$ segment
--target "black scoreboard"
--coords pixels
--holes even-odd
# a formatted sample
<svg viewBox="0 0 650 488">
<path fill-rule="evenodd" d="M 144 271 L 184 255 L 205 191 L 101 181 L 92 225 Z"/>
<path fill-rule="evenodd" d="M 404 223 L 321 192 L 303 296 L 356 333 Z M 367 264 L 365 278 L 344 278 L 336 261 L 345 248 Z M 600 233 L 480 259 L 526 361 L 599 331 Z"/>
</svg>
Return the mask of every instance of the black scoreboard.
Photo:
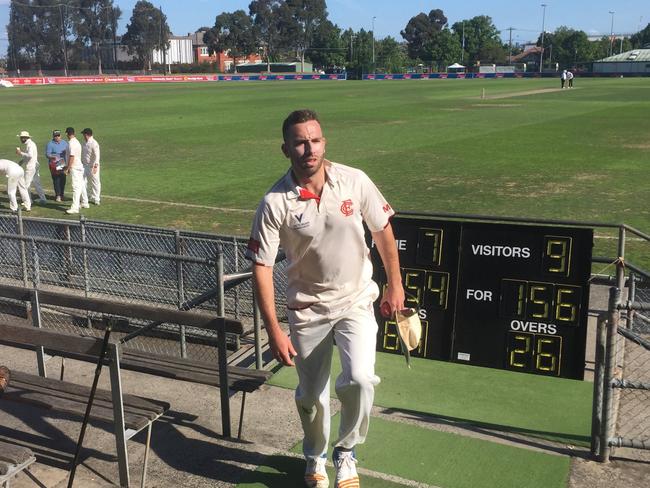
<svg viewBox="0 0 650 488">
<path fill-rule="evenodd" d="M 419 348 L 410 354 L 414 356 L 565 378 L 583 379 L 593 236 L 593 230 L 585 228 L 443 220 L 425 216 L 398 216 L 393 217 L 392 223 L 398 248 L 407 307 L 418 308 L 423 326 L 423 333 Z M 377 300 L 376 309 L 379 322 L 378 351 L 401 353 L 395 322 L 380 316 Z M 386 278 L 377 250 L 371 245 L 371 253 L 375 271 L 374 278 L 383 290 Z"/>
</svg>

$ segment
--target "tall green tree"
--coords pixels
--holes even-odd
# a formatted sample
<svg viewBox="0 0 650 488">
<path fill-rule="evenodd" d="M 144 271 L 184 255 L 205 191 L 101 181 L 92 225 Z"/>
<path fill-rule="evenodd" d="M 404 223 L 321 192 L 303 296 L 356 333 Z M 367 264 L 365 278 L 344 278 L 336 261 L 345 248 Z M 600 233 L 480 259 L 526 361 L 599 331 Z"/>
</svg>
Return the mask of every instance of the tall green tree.
<svg viewBox="0 0 650 488">
<path fill-rule="evenodd" d="M 112 41 L 115 33 L 113 30 L 117 25 L 122 13 L 120 8 L 115 6 L 113 0 L 80 0 L 78 15 L 75 24 L 75 29 L 81 41 L 88 45 L 92 48 L 97 66 L 98 73 L 102 75 L 102 66 L 101 45 Z"/>
<path fill-rule="evenodd" d="M 507 50 L 503 45 L 500 37 L 500 33 L 490 17 L 485 15 L 480 15 L 469 19 L 462 20 L 453 24 L 452 29 L 460 45 L 464 45 L 464 51 L 463 58 L 465 63 L 471 65 L 479 62 L 496 63 L 500 63 L 505 61 L 507 57 Z"/>
<path fill-rule="evenodd" d="M 214 27 L 205 33 L 204 41 L 208 47 L 209 54 L 220 52 L 228 52 L 233 59 L 234 70 L 236 73 L 237 59 L 252 53 L 256 51 L 255 37 L 252 20 L 242 9 L 231 13 L 223 13 L 217 16 Z"/>
<path fill-rule="evenodd" d="M 297 55 L 301 62 L 301 71 L 304 71 L 305 53 L 312 45 L 316 31 L 327 20 L 328 16 L 325 0 L 286 0 L 287 7 L 290 14 L 291 22 L 285 32 L 285 43 L 291 45 L 295 48 Z"/>
<path fill-rule="evenodd" d="M 409 64 L 409 60 L 407 52 L 407 48 L 405 43 L 401 43 L 389 35 L 388 37 L 376 41 L 376 65 L 388 73 L 399 73 L 404 72 Z"/>
<path fill-rule="evenodd" d="M 142 66 L 143 70 L 151 70 L 153 50 L 166 50 L 169 46 L 169 39 L 171 32 L 168 25 L 166 16 L 157 8 L 151 3 L 145 0 L 139 0 L 135 6 L 125 34 L 122 39 L 122 43 L 127 46 L 127 50 L 129 54 L 135 54 Z"/>
<path fill-rule="evenodd" d="M 316 66 L 323 68 L 341 67 L 345 65 L 346 53 L 347 49 L 341 36 L 341 31 L 339 27 L 327 20 L 319 25 L 314 34 L 311 47 L 308 52 L 308 56 L 311 62 Z"/>
<path fill-rule="evenodd" d="M 267 64 L 267 71 L 270 71 L 270 63 L 272 59 L 276 60 L 283 43 L 283 31 L 286 27 L 287 9 L 285 0 L 253 0 L 249 6 L 249 13 L 253 22 L 255 44 L 264 49 L 264 54 Z"/>
<path fill-rule="evenodd" d="M 401 33 L 402 37 L 407 41 L 408 53 L 411 58 L 432 61 L 432 47 L 434 40 L 447 24 L 448 20 L 441 9 L 435 9 L 430 11 L 428 15 L 424 13 L 420 13 L 410 19 L 405 28 Z"/>
<path fill-rule="evenodd" d="M 33 66 L 41 73 L 43 68 L 56 68 L 64 65 L 64 48 L 71 24 L 65 20 L 69 17 L 65 13 L 68 5 L 73 9 L 76 5 L 76 1 L 68 0 L 67 5 L 54 0 L 35 0 L 17 1 L 13 0 L 10 4 L 10 21 L 6 28 L 9 39 L 8 56 L 11 65 L 15 70 L 23 63 Z"/>
<path fill-rule="evenodd" d="M 643 29 L 631 36 L 630 40 L 632 48 L 635 49 L 646 47 L 650 48 L 650 22 L 644 29 Z"/>
</svg>

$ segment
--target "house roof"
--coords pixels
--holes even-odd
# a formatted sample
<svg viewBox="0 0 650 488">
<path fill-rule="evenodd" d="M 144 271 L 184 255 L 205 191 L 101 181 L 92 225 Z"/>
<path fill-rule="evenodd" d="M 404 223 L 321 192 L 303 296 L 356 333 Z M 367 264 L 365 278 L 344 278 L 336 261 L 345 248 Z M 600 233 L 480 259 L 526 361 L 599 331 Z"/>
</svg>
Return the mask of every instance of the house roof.
<svg viewBox="0 0 650 488">
<path fill-rule="evenodd" d="M 650 48 L 644 48 L 642 49 L 636 49 L 618 54 L 601 59 L 595 62 L 650 62 Z"/>
<path fill-rule="evenodd" d="M 543 51 L 542 47 L 536 46 L 531 48 L 530 48 L 521 53 L 517 55 L 512 57 L 512 61 L 515 62 L 519 62 L 520 60 L 532 55 L 536 55 L 539 56 L 539 54 Z"/>
</svg>

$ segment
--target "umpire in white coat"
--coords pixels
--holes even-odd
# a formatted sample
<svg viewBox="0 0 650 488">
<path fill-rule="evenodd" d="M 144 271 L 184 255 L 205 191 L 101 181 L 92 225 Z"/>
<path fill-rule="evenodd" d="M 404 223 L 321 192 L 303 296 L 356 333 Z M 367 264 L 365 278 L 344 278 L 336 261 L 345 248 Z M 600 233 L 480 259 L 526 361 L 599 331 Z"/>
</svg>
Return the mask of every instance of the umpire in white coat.
<svg viewBox="0 0 650 488">
<path fill-rule="evenodd" d="M 22 131 L 17 136 L 25 147 L 24 151 L 19 147 L 16 148 L 16 154 L 22 158 L 19 164 L 24 165 L 24 173 L 25 185 L 28 190 L 33 183 L 35 189 L 38 195 L 41 204 L 46 204 L 46 198 L 41 184 L 39 171 L 38 154 L 37 146 L 32 139 L 28 131 Z"/>
</svg>

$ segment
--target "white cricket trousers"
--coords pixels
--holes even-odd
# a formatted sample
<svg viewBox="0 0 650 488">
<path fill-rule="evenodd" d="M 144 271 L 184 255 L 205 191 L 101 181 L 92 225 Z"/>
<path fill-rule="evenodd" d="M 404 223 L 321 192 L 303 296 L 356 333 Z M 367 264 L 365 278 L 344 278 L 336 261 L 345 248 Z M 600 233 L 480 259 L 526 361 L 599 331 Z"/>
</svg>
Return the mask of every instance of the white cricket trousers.
<svg viewBox="0 0 650 488">
<path fill-rule="evenodd" d="M 7 191 L 9 199 L 10 210 L 15 211 L 18 209 L 17 199 L 16 195 L 18 189 L 20 193 L 22 202 L 25 204 L 26 209 L 31 209 L 31 200 L 25 184 L 24 173 L 23 169 L 19 167 L 15 170 L 7 174 Z"/>
<path fill-rule="evenodd" d="M 84 164 L 84 186 L 86 189 L 89 181 L 90 185 L 90 198 L 94 203 L 99 204 L 100 202 L 101 182 L 100 181 L 100 165 L 98 165 L 97 170 L 94 174 L 92 170 L 93 166 L 92 164 Z"/>
<path fill-rule="evenodd" d="M 364 442 L 368 431 L 370 415 L 374 397 L 374 388 L 380 381 L 374 372 L 376 336 L 378 328 L 372 305 L 374 298 L 365 293 L 363 298 L 351 306 L 337 312 L 330 311 L 324 306 L 316 304 L 307 309 L 288 312 L 292 343 L 297 353 L 295 361 L 299 382 L 295 397 L 296 404 L 304 432 L 303 451 L 306 458 L 326 456 L 330 430 L 330 371 L 334 340 L 338 348 L 343 372 L 336 378 L 335 389 L 341 404 L 341 418 L 338 439 L 331 445 L 350 449 Z"/>
<path fill-rule="evenodd" d="M 38 196 L 43 202 L 46 198 L 40 181 L 39 166 L 38 164 L 31 164 L 26 166 L 24 171 L 25 173 L 25 185 L 28 190 L 32 184 L 33 184 Z"/>
<path fill-rule="evenodd" d="M 84 174 L 84 168 L 77 165 L 71 169 L 70 174 L 72 178 L 72 192 L 73 190 L 72 203 L 70 209 L 77 211 L 80 209 L 80 203 L 85 206 L 88 205 L 88 200 Z"/>
</svg>

